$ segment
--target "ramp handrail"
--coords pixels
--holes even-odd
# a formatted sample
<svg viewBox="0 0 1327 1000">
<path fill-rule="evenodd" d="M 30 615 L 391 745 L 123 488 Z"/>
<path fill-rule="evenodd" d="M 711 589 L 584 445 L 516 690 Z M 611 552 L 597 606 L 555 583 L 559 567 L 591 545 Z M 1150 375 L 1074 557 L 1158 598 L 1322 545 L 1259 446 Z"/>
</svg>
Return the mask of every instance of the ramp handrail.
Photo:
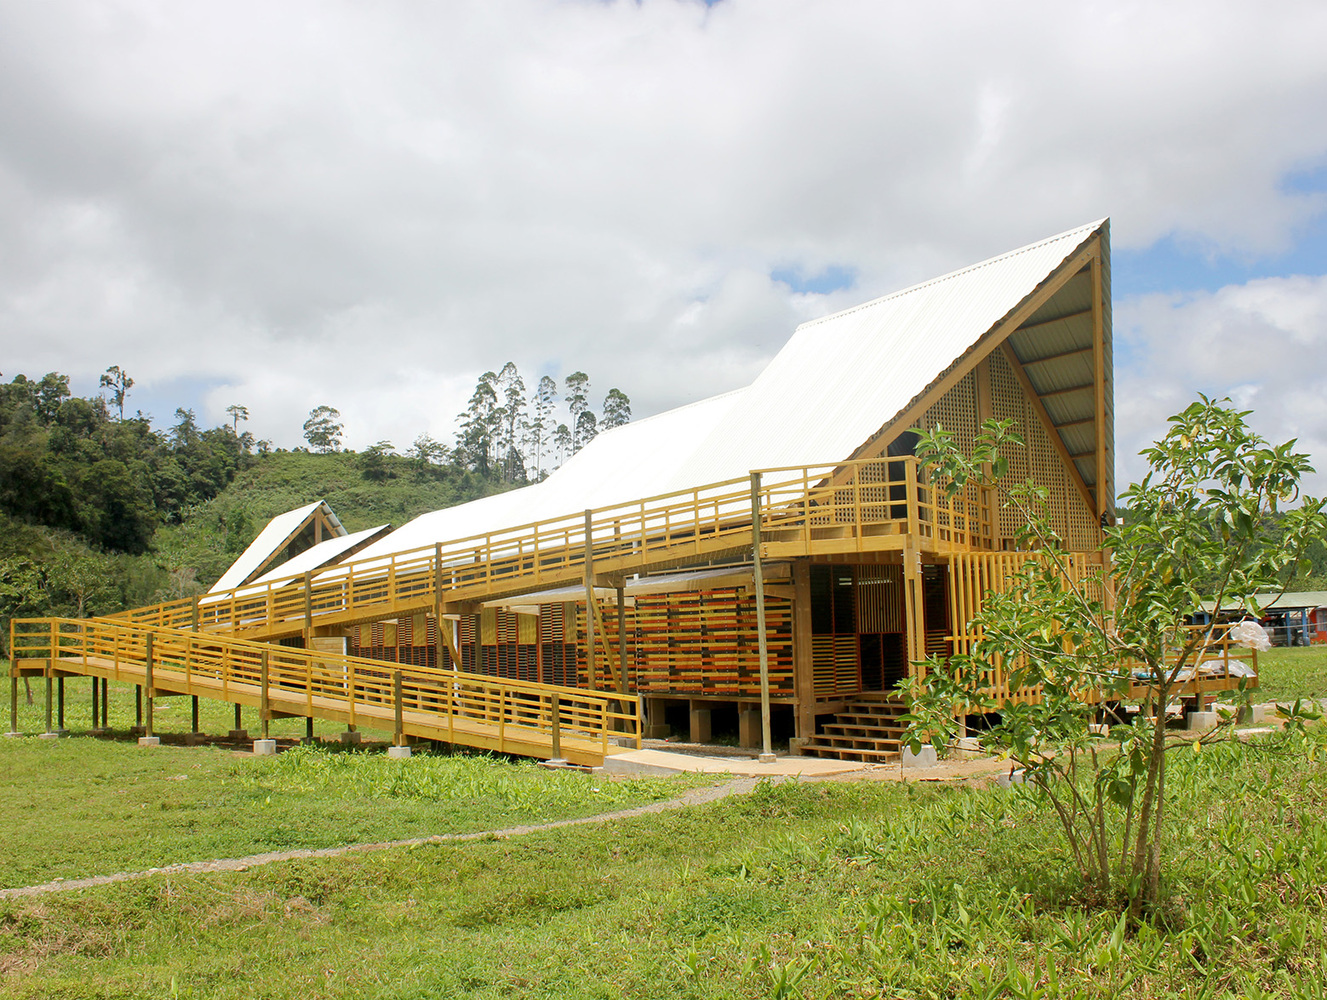
<svg viewBox="0 0 1327 1000">
<path fill-rule="evenodd" d="M 125 669 L 145 666 L 151 649 L 154 685 L 175 692 L 235 701 L 232 695 L 279 695 L 283 713 L 295 709 L 312 718 L 335 711 L 353 725 L 366 706 L 395 707 L 395 676 L 400 674 L 402 711 L 426 718 L 432 731 L 441 728 L 450 742 L 466 743 L 466 727 L 485 726 L 515 743 L 516 737 L 547 743 L 551 754 L 555 717 L 562 740 L 580 739 L 599 746 L 606 755 L 611 739 L 628 738 L 640 745 L 640 722 L 634 697 L 307 650 L 117 620 L 48 618 L 11 620 L 11 673 L 16 677 L 20 660 L 46 660 L 64 671 L 79 671 L 142 683 L 142 673 Z M 367 724 L 382 725 L 383 715 L 378 711 Z"/>
</svg>

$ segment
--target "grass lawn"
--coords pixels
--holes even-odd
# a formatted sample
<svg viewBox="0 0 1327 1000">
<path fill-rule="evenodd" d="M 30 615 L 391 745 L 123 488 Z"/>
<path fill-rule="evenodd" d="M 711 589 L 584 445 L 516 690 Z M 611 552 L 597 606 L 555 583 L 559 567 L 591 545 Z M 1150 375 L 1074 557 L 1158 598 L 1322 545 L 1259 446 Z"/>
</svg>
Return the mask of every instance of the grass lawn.
<svg viewBox="0 0 1327 1000">
<path fill-rule="evenodd" d="M 78 735 L 91 721 L 65 716 L 73 736 L 55 741 L 28 737 L 0 739 L 0 796 L 5 813 L 0 888 L 291 848 L 308 848 L 488 829 L 605 812 L 671 797 L 715 779 L 692 776 L 611 780 L 574 771 L 553 772 L 529 762 L 514 762 L 481 755 L 434 756 L 422 753 L 402 762 L 387 758 L 382 747 L 353 751 L 300 747 L 260 759 L 226 745 L 140 748 L 127 731 L 133 720 L 132 687 L 112 685 L 110 720 L 117 738 L 101 739 Z M 188 730 L 188 698 L 162 699 L 157 731 L 166 734 Z M 203 729 L 223 733 L 233 721 L 229 706 L 204 700 Z M 43 685 L 34 685 L 37 705 L 22 707 L 20 729 L 32 734 L 43 730 Z M 273 735 L 303 736 L 303 719 L 274 722 Z M 88 682 L 66 681 L 66 695 Z M 329 724 L 318 729 L 329 735 L 343 727 Z"/>
<path fill-rule="evenodd" d="M 172 876 L 0 904 L 0 997 L 380 998 L 439 997 L 1174 997 L 1264 996 L 1322 998 L 1327 974 L 1327 734 L 1320 726 L 1306 745 L 1279 733 L 1252 747 L 1218 744 L 1176 756 L 1170 775 L 1168 905 L 1155 921 L 1132 929 L 1114 913 L 1087 908 L 1065 866 L 1056 829 L 1030 790 L 868 782 L 789 783 L 703 807 L 503 841 L 480 841 L 275 864 L 236 874 Z M 129 750 L 107 765 L 103 788 L 134 787 L 128 764 L 167 756 Z M 110 808 L 86 820 L 85 837 L 113 838 L 129 828 Z M 376 793 L 358 781 L 342 784 L 334 810 L 353 811 Z M 229 821 L 256 832 L 272 828 L 269 815 L 252 800 Z M 39 839 L 54 853 L 72 839 L 52 822 Z M 300 766 L 301 782 L 318 785 L 318 767 Z M 439 761 L 438 783 L 461 761 Z"/>
<path fill-rule="evenodd" d="M 1258 656 L 1259 674 L 1259 689 L 1253 696 L 1255 701 L 1291 701 L 1301 697 L 1327 698 L 1327 644 L 1307 647 L 1276 647 Z"/>
</svg>

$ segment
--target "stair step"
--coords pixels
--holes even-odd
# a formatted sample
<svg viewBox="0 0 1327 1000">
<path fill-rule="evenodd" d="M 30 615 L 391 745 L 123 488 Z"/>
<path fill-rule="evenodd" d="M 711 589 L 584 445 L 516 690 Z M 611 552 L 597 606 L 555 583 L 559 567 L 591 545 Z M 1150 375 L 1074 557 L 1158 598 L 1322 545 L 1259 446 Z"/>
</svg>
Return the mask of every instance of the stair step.
<svg viewBox="0 0 1327 1000">
<path fill-rule="evenodd" d="M 907 728 L 903 726 L 882 726 L 833 723 L 823 726 L 826 734 L 840 736 L 853 736 L 861 738 L 891 738 L 901 736 Z"/>
<path fill-rule="evenodd" d="M 803 754 L 832 759 L 855 760 L 863 762 L 881 762 L 892 759 L 897 759 L 901 754 L 900 750 L 860 748 L 827 747 L 809 744 L 802 749 Z"/>
</svg>

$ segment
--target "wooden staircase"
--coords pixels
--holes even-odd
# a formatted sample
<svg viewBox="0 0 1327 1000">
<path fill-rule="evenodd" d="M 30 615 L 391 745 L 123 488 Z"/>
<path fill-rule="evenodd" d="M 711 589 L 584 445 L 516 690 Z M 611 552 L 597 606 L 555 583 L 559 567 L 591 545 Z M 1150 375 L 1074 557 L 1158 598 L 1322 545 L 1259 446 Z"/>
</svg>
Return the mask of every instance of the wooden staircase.
<svg viewBox="0 0 1327 1000">
<path fill-rule="evenodd" d="M 887 693 L 864 693 L 834 716 L 834 721 L 821 726 L 821 731 L 800 748 L 803 755 L 872 763 L 884 763 L 898 760 L 902 751 L 902 735 L 907 725 L 899 720 L 906 710 L 904 703 L 895 696 Z"/>
</svg>

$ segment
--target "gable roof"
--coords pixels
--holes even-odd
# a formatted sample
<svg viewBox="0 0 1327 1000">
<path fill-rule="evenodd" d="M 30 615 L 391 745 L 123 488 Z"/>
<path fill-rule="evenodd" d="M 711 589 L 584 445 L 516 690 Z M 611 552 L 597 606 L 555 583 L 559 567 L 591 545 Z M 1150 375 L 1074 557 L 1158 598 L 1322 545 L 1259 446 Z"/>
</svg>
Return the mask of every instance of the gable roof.
<svg viewBox="0 0 1327 1000">
<path fill-rule="evenodd" d="M 317 518 L 321 518 L 333 535 L 344 536 L 347 532 L 325 501 L 321 500 L 273 517 L 259 534 L 236 560 L 209 589 L 208 593 L 216 593 L 233 589 L 249 582 L 263 571 L 289 546 L 298 539 L 301 533 Z"/>
<path fill-rule="evenodd" d="M 601 434 L 542 483 L 422 515 L 358 554 L 365 560 L 580 511 L 739 478 L 756 469 L 837 462 L 852 458 L 866 443 L 939 385 L 943 376 L 980 349 L 989 350 L 998 342 L 991 337 L 1063 267 L 1106 230 L 1107 220 L 1100 220 L 841 312 L 802 324 L 750 387 L 681 407 Z"/>
</svg>

